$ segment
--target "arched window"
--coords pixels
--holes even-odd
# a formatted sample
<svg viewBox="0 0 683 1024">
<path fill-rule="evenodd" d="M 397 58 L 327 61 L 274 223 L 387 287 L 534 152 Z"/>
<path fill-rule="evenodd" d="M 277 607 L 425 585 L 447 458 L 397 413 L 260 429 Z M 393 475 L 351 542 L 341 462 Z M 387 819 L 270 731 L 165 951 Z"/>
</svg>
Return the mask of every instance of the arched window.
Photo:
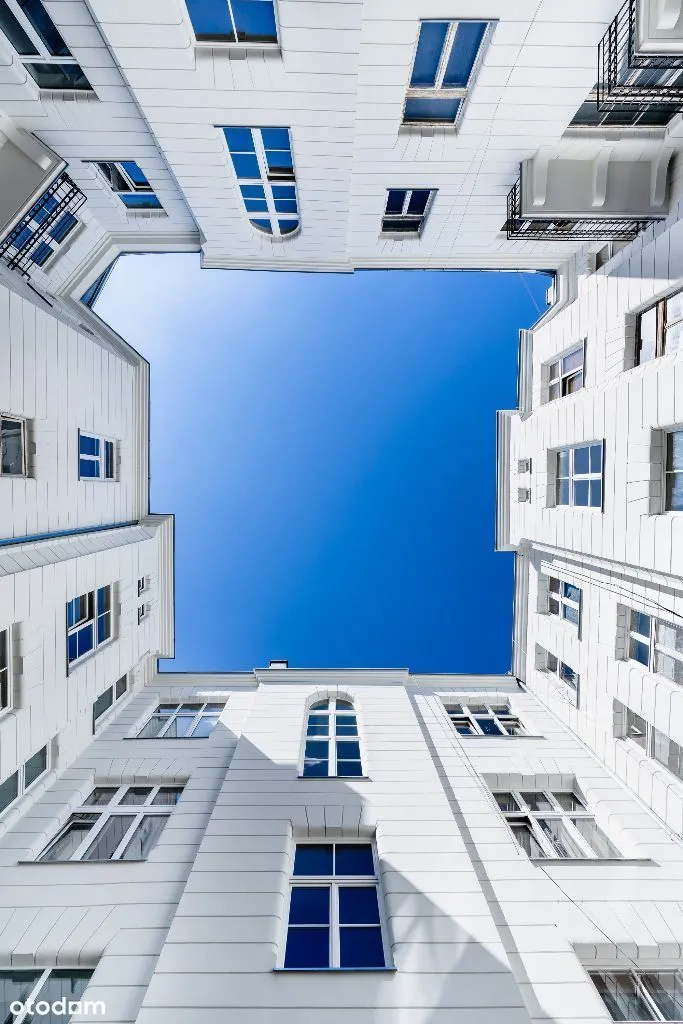
<svg viewBox="0 0 683 1024">
<path fill-rule="evenodd" d="M 330 698 L 315 702 L 311 706 L 308 713 L 305 743 L 303 777 L 355 777 L 363 775 L 358 732 L 357 719 L 353 703 L 348 699 Z"/>
</svg>

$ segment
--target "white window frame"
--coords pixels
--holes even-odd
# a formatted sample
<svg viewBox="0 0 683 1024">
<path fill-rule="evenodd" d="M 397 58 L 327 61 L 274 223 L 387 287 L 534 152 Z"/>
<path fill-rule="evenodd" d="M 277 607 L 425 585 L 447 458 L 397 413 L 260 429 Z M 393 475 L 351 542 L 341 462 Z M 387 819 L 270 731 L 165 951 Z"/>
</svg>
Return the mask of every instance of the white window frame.
<svg viewBox="0 0 683 1024">
<path fill-rule="evenodd" d="M 17 802 L 25 793 L 29 792 L 38 781 L 51 769 L 52 763 L 52 745 L 48 742 L 32 754 L 25 762 L 20 765 L 5 779 L 0 784 L 3 785 L 16 774 L 17 778 L 17 791 L 16 795 L 4 808 L 0 809 L 0 820 L 5 812 Z M 41 772 L 30 784 L 26 785 L 26 765 L 35 757 L 45 751 L 45 768 Z"/>
<path fill-rule="evenodd" d="M 78 464 L 78 479 L 88 483 L 111 483 L 117 481 L 117 443 L 116 439 L 85 430 L 78 429 L 78 448 L 77 452 Z M 80 440 L 82 436 L 99 441 L 100 455 L 81 454 L 80 447 Z M 94 477 L 81 476 L 81 460 L 99 464 L 99 475 Z M 112 444 L 112 457 L 111 461 L 112 475 L 106 476 L 105 444 Z"/>
<path fill-rule="evenodd" d="M 626 606 L 627 620 L 626 655 L 627 659 L 648 671 L 661 677 L 676 686 L 683 685 L 661 670 L 658 659 L 659 653 L 683 665 L 683 653 L 678 651 L 659 642 L 658 637 L 661 627 L 681 629 L 682 627 L 664 620 L 647 612 L 642 612 Z M 631 640 L 648 646 L 648 661 L 647 665 L 631 655 Z M 633 626 L 633 618 L 640 613 L 649 620 L 649 634 L 642 634 Z M 683 676 L 683 666 L 681 671 Z"/>
<path fill-rule="evenodd" d="M 116 705 L 126 697 L 129 691 L 128 684 L 128 675 L 124 674 L 114 683 L 103 691 L 93 703 L 92 708 L 92 713 L 93 717 L 92 726 L 93 735 L 95 735 L 114 712 Z M 95 706 L 98 700 L 110 691 L 113 698 L 111 704 L 95 718 Z"/>
<path fill-rule="evenodd" d="M 456 128 L 462 118 L 468 96 L 474 85 L 493 31 L 495 20 L 484 18 L 464 18 L 456 19 L 432 17 L 421 19 L 410 68 L 410 76 L 402 112 L 401 127 L 410 129 L 426 126 L 446 128 Z M 444 87 L 443 83 L 459 23 L 468 21 L 488 22 L 466 85 L 462 87 Z M 414 87 L 409 84 L 413 77 L 415 60 L 417 55 L 422 26 L 425 22 L 448 23 L 448 28 L 442 49 L 434 86 L 430 87 Z M 405 121 L 405 111 L 408 101 L 415 98 L 430 99 L 459 99 L 460 103 L 455 117 L 452 122 L 430 120 L 420 121 Z"/>
<path fill-rule="evenodd" d="M 594 975 L 627 975 L 634 979 L 637 994 L 649 1009 L 651 1015 L 644 1024 L 651 1022 L 668 1021 L 674 1021 L 678 1019 L 664 1016 L 651 995 L 642 979 L 642 975 L 657 974 L 676 974 L 681 975 L 681 970 L 676 968 L 659 970 L 633 970 L 621 968 L 605 968 L 587 971 L 594 984 Z M 596 990 L 600 996 L 599 990 L 596 985 Z M 606 1004 L 605 1009 L 610 1012 Z"/>
<path fill-rule="evenodd" d="M 258 178 L 239 178 L 234 165 L 225 130 L 242 126 L 229 125 L 221 127 L 221 133 L 230 166 L 243 208 L 249 222 L 250 228 L 258 235 L 280 243 L 300 235 L 302 216 L 297 182 L 292 129 L 286 126 L 260 125 L 256 126 L 252 125 L 243 126 L 244 130 L 251 131 L 254 144 L 254 152 L 262 175 Z M 266 150 L 261 132 L 263 128 L 267 129 L 273 127 L 280 128 L 289 132 L 290 151 L 292 158 L 292 177 L 273 178 L 269 171 Z M 272 189 L 280 185 L 294 187 L 297 207 L 297 213 L 279 213 L 276 209 L 276 201 Z M 247 210 L 241 190 L 242 186 L 263 186 L 267 210 L 259 213 Z M 280 219 L 297 223 L 296 229 L 282 235 L 279 223 Z M 268 219 L 273 229 L 271 234 L 253 223 L 253 219 Z"/>
<path fill-rule="evenodd" d="M 589 843 L 573 825 L 572 819 L 588 820 L 596 824 L 594 814 L 589 811 L 583 798 L 577 794 L 576 789 L 568 790 L 556 789 L 556 794 L 565 792 L 583 805 L 584 810 L 570 811 L 563 808 L 551 790 L 546 788 L 529 786 L 523 791 L 516 789 L 493 789 L 494 799 L 498 794 L 505 795 L 509 793 L 518 804 L 520 809 L 513 812 L 507 812 L 499 808 L 500 813 L 509 826 L 516 823 L 528 825 L 534 838 L 546 855 L 541 859 L 572 860 L 577 858 L 564 858 L 557 853 L 550 839 L 539 824 L 539 820 L 560 820 L 568 832 L 572 843 L 578 847 L 582 854 L 582 858 L 600 861 L 613 858 L 601 858 L 593 850 Z M 554 809 L 547 811 L 534 811 L 523 797 L 522 792 L 542 794 Z M 600 828 L 609 844 L 615 846 L 609 836 Z M 522 849 L 514 834 L 514 830 L 510 827 L 515 843 Z"/>
<path fill-rule="evenodd" d="M 438 189 L 426 186 L 407 188 L 403 186 L 390 186 L 386 191 L 385 207 L 382 219 L 380 236 L 394 239 L 415 238 L 421 236 L 427 219 L 433 205 Z M 429 193 L 424 212 L 420 214 L 408 214 L 408 207 L 414 192 L 425 192 Z M 387 213 L 386 209 L 389 199 L 389 194 L 393 191 L 405 192 L 401 214 Z M 386 220 L 412 221 L 419 222 L 414 231 L 408 231 L 402 232 L 385 229 L 384 224 Z"/>
<path fill-rule="evenodd" d="M 12 708 L 13 704 L 13 680 L 12 627 L 8 626 L 0 630 L 0 715 Z M 6 702 L 2 700 L 3 690 L 6 695 Z"/>
<path fill-rule="evenodd" d="M 580 674 L 565 662 L 561 659 L 551 652 L 541 648 L 545 661 L 545 665 L 541 670 L 556 677 L 568 692 L 575 695 L 577 708 L 578 704 L 580 691 Z M 572 673 L 575 678 L 575 685 L 568 681 L 562 673 L 563 668 Z"/>
<path fill-rule="evenodd" d="M 681 295 L 682 290 L 678 289 L 657 301 L 646 308 L 639 311 L 636 315 L 636 326 L 635 365 L 646 365 L 667 354 L 674 354 L 682 350 L 682 346 L 667 349 L 667 337 L 669 329 L 681 324 L 683 313 L 670 321 L 667 319 L 668 313 L 668 303 L 677 296 Z M 648 359 L 642 359 L 642 317 L 654 310 L 656 319 L 655 330 L 656 337 L 654 355 Z"/>
<path fill-rule="evenodd" d="M 80 62 L 69 51 L 69 56 L 64 56 L 52 54 L 44 42 L 28 17 L 15 0 L 5 0 L 14 17 L 35 47 L 35 53 L 22 55 L 17 51 L 9 38 L 0 31 L 19 61 L 24 65 L 45 64 L 77 66 L 87 80 Z M 71 87 L 65 87 L 55 90 L 45 89 L 38 84 L 29 71 L 30 79 L 39 90 L 43 91 L 72 92 L 94 92 L 92 86 L 89 82 L 89 88 L 75 89 Z M 41 6 L 61 37 L 64 38 L 63 30 L 55 22 L 42 0 L 40 0 Z"/>
<path fill-rule="evenodd" d="M 26 427 L 26 419 L 11 413 L 0 413 L 0 421 L 11 421 L 20 424 L 21 447 L 22 461 L 22 468 L 20 473 L 11 473 L 3 471 L 2 464 L 2 452 L 0 448 L 0 477 L 4 477 L 8 479 L 19 479 L 27 477 Z M 0 447 L 3 444 L 1 430 L 0 428 Z"/>
<path fill-rule="evenodd" d="M 547 613 L 558 618 L 563 622 L 579 630 L 581 622 L 581 609 L 582 593 L 581 589 L 569 581 L 553 575 L 547 575 Z M 575 600 L 564 592 L 568 586 L 578 591 L 579 599 Z M 576 623 L 565 614 L 567 610 L 576 614 Z M 557 610 L 553 610 L 551 606 L 552 601 L 558 605 Z M 556 590 L 552 589 L 554 584 L 558 585 Z"/>
<path fill-rule="evenodd" d="M 554 464 L 553 497 L 553 505 L 557 508 L 568 508 L 591 512 L 602 512 L 604 508 L 604 483 L 605 445 L 603 440 L 594 440 L 561 447 L 556 449 L 551 449 Z M 589 461 L 589 473 L 576 473 L 574 469 L 574 453 L 582 448 L 590 449 L 597 446 L 601 447 L 601 467 L 599 471 L 591 471 Z M 590 481 L 600 480 L 600 505 L 579 505 L 574 500 L 574 487 L 577 482 L 588 481 L 590 495 Z M 560 480 L 569 480 L 569 503 L 563 503 L 559 501 Z M 564 453 L 568 453 L 569 467 L 569 475 L 565 476 L 560 476 L 560 458 Z"/>
<path fill-rule="evenodd" d="M 132 840 L 143 818 L 150 815 L 164 817 L 169 820 L 173 811 L 177 804 L 167 804 L 153 805 L 152 802 L 159 791 L 165 789 L 183 789 L 183 785 L 172 783 L 153 784 L 141 782 L 119 786 L 106 783 L 95 784 L 92 792 L 98 789 L 106 788 L 115 791 L 109 803 L 101 805 L 93 804 L 84 804 L 71 808 L 68 819 L 47 844 L 36 859 L 39 863 L 61 863 L 81 861 L 84 853 L 93 845 L 111 817 L 123 815 L 130 816 L 131 822 L 124 835 L 110 858 L 88 862 L 102 863 L 122 859 L 122 855 Z M 68 831 L 76 815 L 98 815 L 99 819 L 93 826 L 70 857 L 53 861 L 44 860 L 45 856 Z M 121 801 L 128 789 L 148 788 L 152 789 L 143 804 L 122 804 Z"/>
<path fill-rule="evenodd" d="M 67 672 L 71 670 L 115 639 L 114 596 L 114 584 L 106 584 L 78 596 L 67 602 L 67 633 L 66 638 Z M 92 624 L 93 632 L 93 646 L 83 654 L 73 660 L 69 660 L 69 638 L 76 634 L 88 624 Z M 68 607 L 72 602 L 82 597 L 86 597 L 88 604 L 87 613 L 72 625 L 68 626 Z M 98 620 L 108 614 L 110 618 L 109 636 L 98 643 Z M 102 613 L 97 612 L 97 595 L 100 590 L 109 590 L 109 607 Z"/>
<path fill-rule="evenodd" d="M 46 969 L 25 967 L 12 968 L 4 967 L 0 969 L 3 973 L 7 972 L 15 975 L 25 972 L 30 974 L 42 972 L 35 982 L 23 1001 L 24 1007 L 20 1013 L 11 1017 L 12 1024 L 23 1024 L 30 1015 L 31 1020 L 35 1021 L 37 1014 L 29 1010 L 29 1006 L 41 1001 L 40 994 L 53 971 L 81 973 L 90 973 L 89 978 L 84 989 L 84 994 L 91 982 L 92 975 L 95 971 L 88 968 L 55 966 Z M 77 1002 L 86 1005 L 86 1001 L 82 997 L 78 999 L 66 1000 L 67 1004 Z M 87 1001 L 88 1006 L 92 1007 L 105 1006 L 101 1003 Z"/>
<path fill-rule="evenodd" d="M 307 705 L 299 764 L 299 778 L 314 779 L 336 778 L 351 779 L 366 777 L 365 764 L 359 726 L 359 715 L 355 702 L 349 697 L 317 697 Z M 307 740 L 328 741 L 328 775 L 304 774 L 306 757 L 305 753 Z M 356 758 L 338 758 L 338 742 L 340 741 L 358 742 L 360 754 L 360 765 L 361 771 L 359 775 L 338 775 L 338 760 L 356 761 Z M 309 720 L 311 715 L 328 717 L 328 735 L 308 735 Z M 336 728 L 338 714 L 343 725 L 344 717 L 354 716 L 356 721 L 356 735 L 337 735 Z M 323 701 L 329 701 L 328 709 L 318 709 L 314 706 Z M 352 705 L 351 708 L 337 708 L 338 700 Z"/>
<path fill-rule="evenodd" d="M 680 426 L 666 428 L 663 432 L 662 471 L 663 480 L 662 503 L 664 511 L 667 515 L 679 515 L 683 513 L 683 509 L 673 509 L 668 506 L 667 493 L 667 481 L 669 476 L 678 476 L 683 477 L 683 468 L 669 470 L 667 466 L 670 441 L 670 437 L 675 434 L 679 434 L 683 435 L 683 427 Z M 680 351 L 683 351 L 683 346 Z"/>
<path fill-rule="evenodd" d="M 177 740 L 191 739 L 198 724 L 204 718 L 214 719 L 214 729 L 223 711 L 205 711 L 207 706 L 221 703 L 221 700 L 197 700 L 189 698 L 184 701 L 180 699 L 177 703 L 175 712 L 168 715 L 166 723 L 157 735 L 147 737 L 138 735 L 134 738 L 146 740 L 172 739 Z M 167 736 L 172 723 L 179 717 L 187 717 L 181 714 L 182 704 L 196 704 L 203 705 L 194 715 L 191 726 L 187 733 L 180 737 Z M 145 729 L 151 720 L 159 714 L 158 708 L 163 704 L 170 705 L 174 701 L 159 701 L 154 711 L 148 715 L 140 728 L 140 732 Z M 213 732 L 213 728 L 208 736 L 196 737 L 200 739 L 208 739 Z M 227 701 L 223 701 L 224 710 Z"/>
<path fill-rule="evenodd" d="M 585 341 L 563 352 L 545 364 L 547 374 L 546 395 L 545 399 L 546 403 L 570 396 L 585 388 Z M 564 361 L 581 352 L 581 365 L 565 371 L 564 366 Z M 581 377 L 581 386 L 574 391 L 568 390 L 571 382 L 580 375 Z M 557 393 L 552 393 L 555 388 Z M 557 370 L 553 373 L 555 366 Z"/>
<path fill-rule="evenodd" d="M 490 739 L 526 735 L 526 730 L 516 713 L 511 710 L 509 702 L 505 701 L 491 701 L 487 699 L 482 699 L 473 704 L 465 703 L 473 698 L 465 698 L 461 701 L 447 700 L 446 709 L 452 726 L 459 735 L 468 739 L 468 734 L 458 732 L 458 725 L 465 725 L 473 729 L 473 734 L 477 736 L 485 736 Z M 486 733 L 481 727 L 478 718 L 491 718 L 501 731 L 499 734 Z M 482 706 L 487 709 L 486 713 L 475 710 Z M 516 732 L 509 732 L 508 727 L 516 727 Z"/>
<path fill-rule="evenodd" d="M 226 40 L 218 37 L 213 37 L 206 39 L 198 39 L 188 11 L 188 18 L 194 39 L 194 45 L 198 47 L 231 48 L 280 51 L 280 28 L 278 14 L 278 0 L 272 0 L 277 38 L 275 42 L 265 42 L 237 41 L 236 21 L 232 11 L 231 0 L 221 0 L 228 8 L 231 20 L 235 30 L 235 41 Z"/>
<path fill-rule="evenodd" d="M 387 925 L 376 845 L 372 839 L 332 839 L 321 837 L 319 838 L 295 839 L 290 857 L 289 882 L 283 919 L 283 935 L 277 959 L 278 969 L 294 973 L 309 971 L 325 971 L 358 972 L 392 970 L 391 950 L 387 937 Z M 297 887 L 331 888 L 329 929 L 330 935 L 329 959 L 331 964 L 327 968 L 303 967 L 284 967 L 285 961 L 292 891 Z M 384 967 L 340 967 L 340 933 L 338 892 L 340 888 L 360 887 L 367 888 L 374 886 L 376 890 L 384 961 Z M 374 871 L 373 876 L 349 875 L 294 875 L 294 861 L 297 847 L 306 845 L 359 846 L 371 845 Z M 376 925 L 367 925 L 364 927 L 376 927 Z"/>
</svg>

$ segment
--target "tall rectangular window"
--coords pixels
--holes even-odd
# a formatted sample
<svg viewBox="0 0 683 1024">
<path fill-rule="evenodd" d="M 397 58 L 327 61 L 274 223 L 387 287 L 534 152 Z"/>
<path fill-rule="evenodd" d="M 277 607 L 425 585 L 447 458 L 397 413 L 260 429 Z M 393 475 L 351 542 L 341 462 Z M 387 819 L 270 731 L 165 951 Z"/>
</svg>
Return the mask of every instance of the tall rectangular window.
<svg viewBox="0 0 683 1024">
<path fill-rule="evenodd" d="M 24 476 L 26 472 L 26 464 L 25 453 L 26 449 L 25 436 L 25 419 L 5 414 L 0 414 L 0 476 Z"/>
<path fill-rule="evenodd" d="M 576 393 L 584 387 L 584 347 L 583 343 L 547 365 L 548 378 L 547 391 L 547 402 Z"/>
<path fill-rule="evenodd" d="M 303 777 L 348 777 L 361 776 L 363 772 L 356 712 L 353 703 L 348 699 L 333 698 L 314 702 L 309 709 L 304 747 Z"/>
<path fill-rule="evenodd" d="M 34 754 L 11 775 L 0 784 L 0 813 L 26 792 L 48 769 L 49 763 L 48 747 L 44 746 Z"/>
<path fill-rule="evenodd" d="M 186 0 L 188 10 L 197 41 L 211 43 L 228 43 L 266 45 L 276 45 L 278 41 L 274 4 L 273 0 Z"/>
<path fill-rule="evenodd" d="M 158 785 L 114 786 L 103 785 L 96 787 L 41 854 L 38 861 L 144 860 L 153 849 L 170 817 L 170 810 L 181 798 L 183 787 Z"/>
<path fill-rule="evenodd" d="M 67 629 L 67 654 L 69 667 L 112 638 L 112 605 L 111 586 L 107 585 L 96 590 L 79 596 L 68 602 L 66 607 Z"/>
<path fill-rule="evenodd" d="M 115 441 L 104 437 L 79 431 L 78 439 L 79 449 L 79 479 L 115 480 L 115 458 L 116 446 Z"/>
<path fill-rule="evenodd" d="M 447 711 L 452 724 L 458 734 L 464 736 L 480 735 L 491 736 L 516 736 L 524 734 L 524 729 L 518 717 L 512 713 L 509 704 L 503 704 L 473 701 L 468 703 L 448 704 Z"/>
<path fill-rule="evenodd" d="M 281 239 L 291 236 L 298 230 L 300 223 L 291 136 L 288 128 L 269 128 L 225 127 L 223 131 L 245 209 L 251 225 L 258 232 Z"/>
<path fill-rule="evenodd" d="M 679 685 L 683 685 L 683 627 L 628 608 L 629 619 L 628 634 L 628 657 L 640 663 L 651 671 L 666 677 Z"/>
<path fill-rule="evenodd" d="M 579 627 L 580 623 L 581 590 L 573 584 L 551 576 L 548 580 L 548 613 L 555 615 L 561 619 Z"/>
<path fill-rule="evenodd" d="M 78 63 L 71 53 L 60 33 L 40 0 L 0 0 L 0 29 L 14 49 L 29 73 L 40 88 L 59 91 L 84 90 L 92 91 L 92 87 Z"/>
<path fill-rule="evenodd" d="M 620 854 L 595 822 L 582 799 L 573 791 L 553 791 L 540 790 L 494 792 L 494 797 L 516 840 L 529 857 L 537 858 L 584 859 L 619 858 Z"/>
<path fill-rule="evenodd" d="M 666 354 L 678 351 L 683 344 L 683 290 L 657 302 L 657 303 L 637 316 L 636 325 L 636 364 L 639 365 Z"/>
<path fill-rule="evenodd" d="M 297 843 L 289 897 L 288 922 L 284 965 L 285 969 L 378 969 L 387 966 L 383 940 L 377 874 L 372 843 L 340 843 Z"/>
<path fill-rule="evenodd" d="M 382 233 L 420 236 L 428 213 L 437 190 L 421 189 L 388 189 L 384 216 L 382 220 Z"/>
<path fill-rule="evenodd" d="M 403 116 L 403 124 L 455 124 L 461 112 L 463 103 L 472 84 L 476 68 L 479 64 L 490 26 L 488 21 L 447 21 L 427 20 L 421 22 L 419 36 Z"/>
<path fill-rule="evenodd" d="M 639 746 L 647 755 L 655 760 L 679 779 L 683 780 L 683 747 L 663 733 L 658 730 L 642 717 L 618 701 L 614 701 L 615 721 L 615 736 L 631 740 Z"/>
<path fill-rule="evenodd" d="M 127 676 L 124 675 L 113 685 L 109 687 L 97 698 L 93 704 L 92 713 L 93 717 L 92 726 L 94 734 L 104 718 L 117 701 L 121 699 L 127 692 Z"/>
<path fill-rule="evenodd" d="M 666 431 L 665 438 L 665 511 L 683 511 L 683 430 Z"/>
<path fill-rule="evenodd" d="M 0 1019 L 6 1024 L 28 1024 L 43 1016 L 45 1021 L 54 1024 L 61 1020 L 66 1024 L 67 1019 L 76 1020 L 77 1016 L 71 1017 L 70 1010 L 66 1015 L 50 1012 L 41 1005 L 41 1013 L 32 1012 L 26 1015 L 22 1012 L 15 1014 L 11 1007 L 18 1003 L 28 1008 L 29 1004 L 35 1007 L 39 1003 L 49 1007 L 79 1003 L 92 977 L 93 971 L 69 968 L 51 969 L 29 969 L 12 968 L 0 971 Z M 95 1015 L 105 1013 L 105 1005 L 100 1001 L 87 1002 Z"/>
<path fill-rule="evenodd" d="M 166 739 L 183 738 L 206 738 L 214 730 L 226 703 L 204 702 L 186 702 L 184 703 L 161 703 L 139 733 L 137 738 L 162 738 Z"/>
<path fill-rule="evenodd" d="M 577 672 L 566 663 L 550 652 L 546 651 L 542 648 L 537 648 L 541 652 L 542 662 L 541 669 L 558 677 L 565 686 L 570 690 L 575 701 L 578 706 L 578 701 L 580 681 L 579 673 Z"/>
<path fill-rule="evenodd" d="M 683 971 L 674 969 L 662 971 L 637 971 L 631 970 L 589 971 L 591 979 L 611 1016 L 614 1021 L 638 1021 L 642 1022 L 673 1021 L 680 1022 L 683 1018 Z"/>
<path fill-rule="evenodd" d="M 555 502 L 557 506 L 570 506 L 602 509 L 603 481 L 603 442 L 579 445 L 558 450 L 555 454 L 556 469 L 555 482 Z"/>
<path fill-rule="evenodd" d="M 11 689 L 10 666 L 11 652 L 10 631 L 8 627 L 0 631 L 0 711 L 7 709 L 11 706 Z"/>
<path fill-rule="evenodd" d="M 162 209 L 162 205 L 144 173 L 135 161 L 100 161 L 94 162 L 101 176 L 128 210 L 139 210 Z"/>
</svg>

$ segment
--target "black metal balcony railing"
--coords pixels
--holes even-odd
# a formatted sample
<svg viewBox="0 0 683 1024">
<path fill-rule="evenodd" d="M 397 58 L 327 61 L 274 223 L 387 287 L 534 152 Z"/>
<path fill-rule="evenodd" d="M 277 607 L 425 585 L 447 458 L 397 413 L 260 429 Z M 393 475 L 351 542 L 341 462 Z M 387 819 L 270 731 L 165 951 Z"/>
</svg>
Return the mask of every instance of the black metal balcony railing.
<svg viewBox="0 0 683 1024">
<path fill-rule="evenodd" d="M 508 239 L 569 241 L 570 240 L 632 240 L 653 221 L 646 219 L 618 218 L 569 218 L 565 217 L 555 218 L 546 217 L 532 218 L 522 215 L 521 206 L 521 179 L 518 179 L 507 197 L 507 220 L 505 226 Z"/>
<path fill-rule="evenodd" d="M 637 20 L 639 0 L 626 0 L 600 42 L 598 49 L 598 74 L 597 97 L 598 109 L 602 110 L 614 103 L 638 106 L 651 103 L 669 106 L 674 108 L 683 107 L 683 55 L 658 55 L 639 53 L 637 49 Z"/>
<path fill-rule="evenodd" d="M 74 215 L 75 211 L 82 206 L 86 198 L 65 172 L 58 176 L 22 219 L 0 242 L 0 256 L 10 268 L 16 270 L 28 277 L 32 265 L 40 266 L 52 255 L 56 248 L 76 226 L 78 222 Z"/>
</svg>

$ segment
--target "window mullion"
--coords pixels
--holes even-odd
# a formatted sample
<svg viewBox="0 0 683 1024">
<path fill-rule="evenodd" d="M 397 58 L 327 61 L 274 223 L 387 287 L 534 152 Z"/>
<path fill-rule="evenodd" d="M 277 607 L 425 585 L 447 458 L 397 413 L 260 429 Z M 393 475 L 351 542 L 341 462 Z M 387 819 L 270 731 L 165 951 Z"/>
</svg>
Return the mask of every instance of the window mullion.
<svg viewBox="0 0 683 1024">
<path fill-rule="evenodd" d="M 565 812 L 562 816 L 563 824 L 568 830 L 572 839 L 579 847 L 583 852 L 585 859 L 597 859 L 595 851 L 591 848 L 589 843 L 584 838 L 575 826 L 567 814 Z M 594 822 L 593 816 L 588 814 L 583 816 L 589 820 Z"/>
<path fill-rule="evenodd" d="M 232 0 L 226 0 L 228 10 L 232 25 L 233 33 L 235 37 L 235 42 L 238 42 L 237 35 L 237 31 L 236 22 L 233 11 L 232 6 Z"/>
<path fill-rule="evenodd" d="M 263 185 L 270 219 L 274 237 L 280 237 L 279 224 L 277 216 L 271 183 L 268 179 L 268 165 L 260 129 L 255 128 L 251 130 L 255 148 L 255 152 L 261 173 L 261 177 L 258 183 Z"/>
<path fill-rule="evenodd" d="M 160 738 L 166 735 L 170 728 L 172 724 L 178 716 L 178 708 L 168 719 L 165 725 L 155 738 Z"/>
<path fill-rule="evenodd" d="M 8 0 L 8 4 L 11 8 L 12 12 L 36 48 L 35 53 L 33 54 L 18 55 L 21 60 L 30 63 L 37 57 L 54 57 L 48 51 L 42 40 L 34 28 L 31 22 L 19 5 L 16 0 Z"/>
<path fill-rule="evenodd" d="M 47 968 L 41 975 L 34 984 L 24 1003 L 24 1007 L 20 1014 L 12 1018 L 13 1024 L 22 1024 L 28 1018 L 28 1003 L 37 1001 L 40 992 L 43 988 L 51 972 L 51 968 Z"/>
<path fill-rule="evenodd" d="M 557 852 L 542 828 L 541 828 L 533 814 L 528 814 L 527 820 L 531 823 L 532 834 L 541 847 L 545 852 L 547 856 L 553 859 L 559 859 Z"/>
<path fill-rule="evenodd" d="M 340 946 L 339 923 L 339 885 L 334 879 L 331 883 L 331 890 L 330 897 L 331 901 L 330 924 L 330 940 L 331 944 L 330 957 L 330 967 L 340 968 Z"/>
<path fill-rule="evenodd" d="M 90 830 L 83 839 L 72 855 L 69 859 L 71 861 L 80 861 L 87 850 L 104 826 L 103 824 L 110 815 L 105 811 L 99 811 L 95 808 L 91 809 L 86 809 L 86 813 L 98 813 L 99 817 Z M 69 822 L 67 822 L 64 828 L 58 834 L 53 842 L 49 846 L 54 846 L 55 842 L 66 832 L 69 826 Z"/>
<path fill-rule="evenodd" d="M 337 752 L 336 721 L 337 723 L 336 713 L 331 711 L 328 720 L 329 721 L 328 728 L 329 733 L 328 740 L 328 772 L 329 776 L 337 776 L 338 772 L 337 767 Z"/>
<path fill-rule="evenodd" d="M 435 80 L 435 88 L 440 91 L 443 87 L 443 81 L 454 41 L 458 23 L 450 21 L 444 42 Z"/>
<path fill-rule="evenodd" d="M 113 852 L 110 858 L 112 860 L 116 860 L 120 859 L 122 854 L 135 831 L 142 820 L 143 812 L 141 811 L 131 816 L 131 823 L 126 830 L 120 842 Z"/>
<path fill-rule="evenodd" d="M 644 983 L 642 979 L 638 974 L 634 974 L 636 981 L 636 989 L 640 997 L 650 1009 L 653 1021 L 664 1021 L 668 1018 L 665 1017 Z"/>
</svg>

